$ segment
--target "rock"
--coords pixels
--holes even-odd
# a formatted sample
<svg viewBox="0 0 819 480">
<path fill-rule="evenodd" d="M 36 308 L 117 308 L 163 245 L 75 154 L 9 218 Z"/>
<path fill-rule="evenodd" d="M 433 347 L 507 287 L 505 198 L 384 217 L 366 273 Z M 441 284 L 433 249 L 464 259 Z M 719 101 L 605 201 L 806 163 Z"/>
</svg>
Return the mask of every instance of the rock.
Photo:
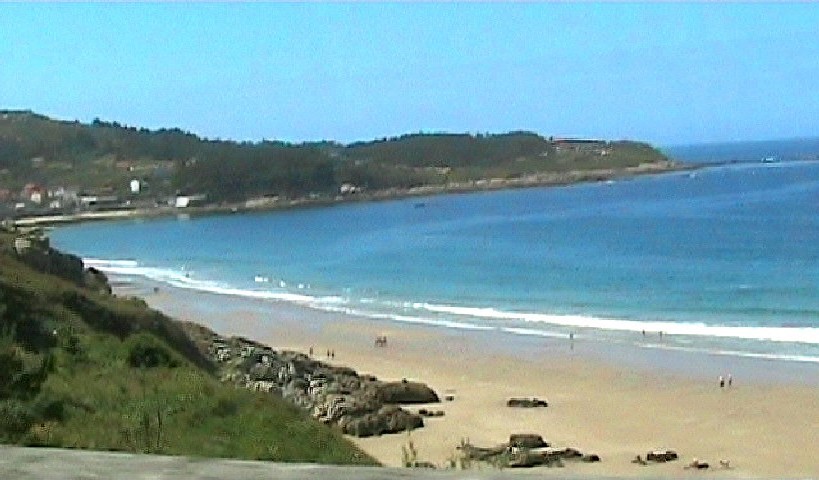
<svg viewBox="0 0 819 480">
<path fill-rule="evenodd" d="M 542 439 L 541 435 L 534 434 L 511 434 L 508 445 L 511 447 L 516 447 L 528 449 L 547 447 L 550 445 Z"/>
<path fill-rule="evenodd" d="M 377 385 L 376 389 L 378 397 L 383 403 L 392 404 L 438 403 L 440 400 L 436 393 L 425 384 L 417 382 L 390 382 Z"/>
<path fill-rule="evenodd" d="M 510 398 L 507 402 L 508 407 L 528 408 L 543 407 L 548 407 L 548 401 L 538 399 L 533 397 L 534 398 Z"/>
<path fill-rule="evenodd" d="M 646 461 L 651 461 L 659 463 L 663 463 L 669 461 L 676 460 L 678 457 L 677 453 L 671 450 L 658 450 L 646 453 Z"/>
<path fill-rule="evenodd" d="M 601 461 L 600 457 L 596 454 L 586 454 L 581 457 L 580 460 L 584 462 L 590 463 L 599 462 Z"/>
</svg>

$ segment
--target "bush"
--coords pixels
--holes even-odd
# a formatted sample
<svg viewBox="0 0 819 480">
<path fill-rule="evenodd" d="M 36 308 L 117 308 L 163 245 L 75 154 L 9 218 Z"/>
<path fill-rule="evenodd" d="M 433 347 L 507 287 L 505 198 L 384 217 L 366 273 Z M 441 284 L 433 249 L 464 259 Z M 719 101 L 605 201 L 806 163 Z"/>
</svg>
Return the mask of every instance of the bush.
<svg viewBox="0 0 819 480">
<path fill-rule="evenodd" d="M 30 409 L 39 421 L 62 421 L 65 415 L 65 411 L 66 399 L 47 391 L 43 391 L 32 401 Z"/>
<path fill-rule="evenodd" d="M 220 417 L 226 417 L 231 416 L 236 414 L 239 409 L 238 405 L 235 399 L 223 395 L 218 398 L 212 410 L 213 415 Z"/>
<path fill-rule="evenodd" d="M 179 365 L 178 360 L 168 347 L 151 335 L 142 333 L 132 336 L 128 341 L 128 362 L 131 367 L 142 367 L 146 368 L 167 367 L 174 368 Z"/>
</svg>

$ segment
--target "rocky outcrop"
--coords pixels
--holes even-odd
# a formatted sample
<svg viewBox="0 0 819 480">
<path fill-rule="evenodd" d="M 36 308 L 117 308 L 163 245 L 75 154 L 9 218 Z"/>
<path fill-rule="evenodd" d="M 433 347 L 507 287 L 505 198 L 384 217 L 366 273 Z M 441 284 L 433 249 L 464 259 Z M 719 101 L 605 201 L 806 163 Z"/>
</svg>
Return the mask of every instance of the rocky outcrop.
<svg viewBox="0 0 819 480">
<path fill-rule="evenodd" d="M 267 346 L 240 337 L 224 338 L 201 326 L 190 324 L 185 327 L 196 343 L 220 368 L 220 379 L 245 388 L 277 395 L 308 412 L 315 418 L 326 424 L 336 425 L 346 434 L 363 437 L 402 432 L 424 426 L 423 416 L 400 408 L 401 404 L 435 403 L 440 401 L 437 394 L 425 384 L 404 380 L 397 382 L 383 382 L 372 376 L 362 375 L 347 367 L 329 365 L 301 352 L 277 351 Z"/>
<path fill-rule="evenodd" d="M 515 468 L 529 468 L 538 466 L 557 467 L 563 467 L 565 461 L 578 461 L 591 463 L 602 461 L 597 454 L 585 454 L 573 447 L 553 448 L 540 435 L 528 433 L 511 434 L 509 442 L 490 448 L 477 447 L 465 442 L 457 447 L 466 459 L 481 461 L 497 464 L 501 464 L 505 462 L 507 466 Z"/>
<path fill-rule="evenodd" d="M 28 233 L 19 235 L 15 238 L 14 249 L 18 258 L 30 267 L 40 272 L 54 275 L 78 285 L 100 293 L 111 294 L 112 290 L 105 274 L 94 268 L 85 269 L 81 258 L 73 254 L 65 253 L 51 247 L 49 240 L 40 230 L 34 230 Z"/>
<path fill-rule="evenodd" d="M 90 267 L 84 271 L 83 278 L 83 285 L 90 290 L 105 294 L 112 294 L 112 288 L 109 283 L 107 276 L 101 271 L 93 267 Z"/>
</svg>

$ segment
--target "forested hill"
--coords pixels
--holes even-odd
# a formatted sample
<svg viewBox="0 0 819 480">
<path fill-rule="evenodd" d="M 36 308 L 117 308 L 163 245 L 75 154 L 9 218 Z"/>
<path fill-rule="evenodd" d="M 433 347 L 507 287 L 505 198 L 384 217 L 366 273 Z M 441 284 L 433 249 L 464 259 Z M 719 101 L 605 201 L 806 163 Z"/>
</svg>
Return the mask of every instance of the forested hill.
<svg viewBox="0 0 819 480">
<path fill-rule="evenodd" d="M 529 132 L 478 135 L 462 134 L 413 134 L 345 145 L 328 141 L 295 144 L 277 141 L 241 142 L 205 139 L 179 129 L 151 130 L 96 120 L 90 124 L 55 120 L 27 111 L 0 111 L 0 202 L 8 202 L 29 184 L 123 195 L 129 193 L 129 181 L 136 179 L 143 183 L 141 193 L 157 199 L 183 192 L 205 194 L 210 202 L 235 201 L 267 195 L 291 198 L 337 195 L 343 184 L 355 185 L 357 191 L 374 191 L 395 188 L 403 189 L 425 185 L 442 185 L 492 178 L 510 179 L 537 173 L 614 169 L 668 161 L 659 151 L 644 143 L 548 138 Z"/>
</svg>

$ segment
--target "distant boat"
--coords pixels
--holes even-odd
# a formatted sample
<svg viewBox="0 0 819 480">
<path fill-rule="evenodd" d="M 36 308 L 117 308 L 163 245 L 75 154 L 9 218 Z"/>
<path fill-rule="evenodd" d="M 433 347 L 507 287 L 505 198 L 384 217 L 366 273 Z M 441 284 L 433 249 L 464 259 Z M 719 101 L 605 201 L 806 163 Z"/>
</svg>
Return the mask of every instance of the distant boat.
<svg viewBox="0 0 819 480">
<path fill-rule="evenodd" d="M 779 161 L 777 157 L 773 156 L 766 156 L 768 157 L 764 157 L 762 160 L 763 163 L 775 163 Z"/>
<path fill-rule="evenodd" d="M 265 283 L 269 282 L 269 278 L 264 276 L 255 276 L 254 279 L 255 282 L 260 283 Z"/>
</svg>

